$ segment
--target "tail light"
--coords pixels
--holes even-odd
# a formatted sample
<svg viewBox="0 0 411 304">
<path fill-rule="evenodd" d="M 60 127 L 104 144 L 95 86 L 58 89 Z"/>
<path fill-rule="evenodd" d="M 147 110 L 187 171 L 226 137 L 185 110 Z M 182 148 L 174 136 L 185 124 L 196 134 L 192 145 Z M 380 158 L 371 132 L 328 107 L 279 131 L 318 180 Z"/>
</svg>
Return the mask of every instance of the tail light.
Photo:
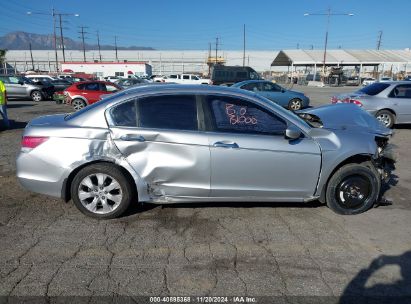
<svg viewBox="0 0 411 304">
<path fill-rule="evenodd" d="M 49 139 L 49 137 L 31 136 L 23 136 L 21 143 L 22 148 L 34 149 Z"/>
<path fill-rule="evenodd" d="M 360 107 L 362 107 L 363 106 L 361 102 L 357 100 L 351 99 L 350 98 L 349 103 L 350 103 L 354 104 Z"/>
</svg>

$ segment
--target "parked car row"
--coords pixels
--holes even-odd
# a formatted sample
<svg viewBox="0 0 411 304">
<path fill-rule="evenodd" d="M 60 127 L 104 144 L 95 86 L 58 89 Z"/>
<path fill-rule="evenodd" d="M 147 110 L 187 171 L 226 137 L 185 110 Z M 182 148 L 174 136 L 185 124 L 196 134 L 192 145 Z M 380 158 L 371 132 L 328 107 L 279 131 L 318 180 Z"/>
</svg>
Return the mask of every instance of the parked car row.
<svg viewBox="0 0 411 304">
<path fill-rule="evenodd" d="M 47 99 L 52 99 L 54 92 L 54 86 L 50 83 L 35 82 L 28 78 L 16 75 L 0 75 L 0 79 L 5 85 L 7 92 L 8 98 L 23 98 L 30 99 L 37 102 Z"/>
</svg>

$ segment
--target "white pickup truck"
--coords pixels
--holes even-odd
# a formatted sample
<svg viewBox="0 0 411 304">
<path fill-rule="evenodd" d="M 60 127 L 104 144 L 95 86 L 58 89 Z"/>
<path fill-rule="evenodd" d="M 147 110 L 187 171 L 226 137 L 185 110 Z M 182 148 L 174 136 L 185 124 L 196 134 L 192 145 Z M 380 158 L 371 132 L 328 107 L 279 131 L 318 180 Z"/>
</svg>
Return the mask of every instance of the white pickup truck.
<svg viewBox="0 0 411 304">
<path fill-rule="evenodd" d="M 164 79 L 164 82 L 169 82 L 183 84 L 211 84 L 211 83 L 210 79 L 203 79 L 198 77 L 198 76 L 191 74 L 173 74 L 171 75 L 170 75 Z"/>
</svg>

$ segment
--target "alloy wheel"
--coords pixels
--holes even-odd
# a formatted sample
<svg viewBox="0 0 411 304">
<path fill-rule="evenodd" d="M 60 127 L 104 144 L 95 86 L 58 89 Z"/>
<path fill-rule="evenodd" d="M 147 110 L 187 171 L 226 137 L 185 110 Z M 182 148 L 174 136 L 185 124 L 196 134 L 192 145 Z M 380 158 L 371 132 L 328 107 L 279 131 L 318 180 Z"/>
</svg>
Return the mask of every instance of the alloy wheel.
<svg viewBox="0 0 411 304">
<path fill-rule="evenodd" d="M 377 120 L 379 120 L 385 127 L 389 127 L 391 124 L 391 118 L 388 114 L 384 113 L 382 113 L 376 116 Z"/>
<path fill-rule="evenodd" d="M 40 92 L 36 91 L 32 93 L 31 96 L 33 101 L 38 102 L 42 100 L 42 96 Z"/>
<path fill-rule="evenodd" d="M 78 190 L 78 196 L 82 205 L 91 212 L 99 214 L 106 214 L 112 212 L 119 207 L 123 197 L 123 192 L 119 183 L 116 179 L 109 175 L 101 173 L 97 173 L 86 176 L 80 183 Z"/>
<path fill-rule="evenodd" d="M 73 101 L 72 104 L 75 111 L 78 111 L 85 107 L 85 105 L 84 101 L 77 99 Z"/>
<path fill-rule="evenodd" d="M 302 105 L 300 100 L 296 99 L 294 99 L 290 101 L 290 105 L 289 106 L 292 111 L 296 111 L 301 109 Z"/>
</svg>

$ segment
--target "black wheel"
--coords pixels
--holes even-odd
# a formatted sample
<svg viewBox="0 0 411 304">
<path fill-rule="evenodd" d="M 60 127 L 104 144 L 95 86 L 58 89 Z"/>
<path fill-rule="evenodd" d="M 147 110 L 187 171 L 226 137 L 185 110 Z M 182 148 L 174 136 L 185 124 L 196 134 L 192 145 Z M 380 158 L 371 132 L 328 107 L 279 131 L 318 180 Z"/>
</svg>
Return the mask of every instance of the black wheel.
<svg viewBox="0 0 411 304">
<path fill-rule="evenodd" d="M 71 103 L 75 111 L 78 111 L 82 109 L 87 106 L 87 104 L 84 100 L 77 98 L 75 99 L 71 102 Z"/>
<path fill-rule="evenodd" d="M 32 91 L 30 95 L 32 100 L 35 102 L 38 102 L 43 100 L 43 96 L 40 91 L 36 90 Z"/>
<path fill-rule="evenodd" d="M 302 107 L 302 100 L 297 98 L 293 98 L 295 99 L 290 100 L 288 105 L 288 109 L 292 111 L 296 111 L 301 109 Z"/>
<path fill-rule="evenodd" d="M 71 185 L 71 196 L 76 207 L 83 213 L 94 218 L 109 219 L 118 217 L 128 208 L 133 198 L 133 188 L 120 169 L 113 165 L 104 163 L 106 164 L 97 164 L 91 165 L 80 170 L 74 178 Z"/>
<path fill-rule="evenodd" d="M 364 212 L 372 207 L 378 198 L 380 192 L 381 182 L 378 173 L 371 162 L 366 162 L 359 164 L 348 164 L 338 169 L 330 179 L 327 186 L 326 193 L 326 198 L 327 206 L 336 213 L 345 215 L 358 214 Z"/>
<path fill-rule="evenodd" d="M 390 128 L 394 125 L 395 121 L 395 115 L 391 112 L 387 110 L 381 110 L 376 113 L 375 116 L 385 127 Z"/>
</svg>

